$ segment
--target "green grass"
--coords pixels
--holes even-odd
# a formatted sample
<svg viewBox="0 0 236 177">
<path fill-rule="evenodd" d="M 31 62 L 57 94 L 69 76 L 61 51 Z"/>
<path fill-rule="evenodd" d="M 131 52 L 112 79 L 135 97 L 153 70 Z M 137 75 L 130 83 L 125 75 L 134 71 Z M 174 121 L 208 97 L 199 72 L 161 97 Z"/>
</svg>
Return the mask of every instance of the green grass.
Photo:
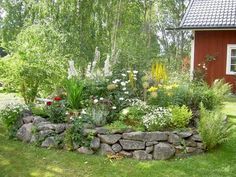
<svg viewBox="0 0 236 177">
<path fill-rule="evenodd" d="M 0 177 L 26 177 L 30 176 L 49 177 L 53 176 L 58 177 L 118 177 L 236 177 L 236 134 L 232 137 L 230 141 L 220 146 L 212 151 L 202 155 L 195 156 L 190 158 L 167 161 L 162 161 L 140 162 L 132 159 L 114 160 L 110 160 L 105 157 L 103 157 L 92 155 L 82 155 L 77 153 L 55 150 L 49 150 L 36 147 L 18 141 L 8 140 L 4 133 L 4 129 L 0 126 Z M 231 100 L 226 103 L 226 108 L 236 106 L 236 102 Z M 233 115 L 236 114 L 236 109 L 227 109 L 226 112 Z M 232 116 L 231 117 L 230 121 L 236 124 L 236 117 Z"/>
</svg>

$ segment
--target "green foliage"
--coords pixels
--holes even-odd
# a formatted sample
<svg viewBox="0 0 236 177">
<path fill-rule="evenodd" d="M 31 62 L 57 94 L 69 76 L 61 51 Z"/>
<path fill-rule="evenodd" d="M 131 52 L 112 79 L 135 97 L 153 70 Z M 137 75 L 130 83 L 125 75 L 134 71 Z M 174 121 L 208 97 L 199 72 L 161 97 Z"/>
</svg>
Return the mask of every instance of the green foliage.
<svg viewBox="0 0 236 177">
<path fill-rule="evenodd" d="M 199 123 L 198 130 L 202 138 L 204 143 L 209 150 L 213 148 L 217 145 L 222 143 L 228 140 L 232 132 L 232 128 L 231 127 L 227 121 L 227 117 L 224 114 L 217 110 L 213 111 L 209 111 L 204 108 L 203 104 L 201 104 L 200 122 Z"/>
<path fill-rule="evenodd" d="M 31 110 L 33 115 L 34 115 L 46 118 L 48 117 L 47 110 L 46 112 L 45 107 L 39 106 L 34 106 L 30 107 Z"/>
<path fill-rule="evenodd" d="M 84 83 L 76 78 L 73 77 L 65 81 L 65 85 L 64 87 L 66 92 L 66 96 L 67 102 L 70 108 L 73 109 L 77 110 L 81 108 L 81 102 L 83 98 L 84 84 Z"/>
<path fill-rule="evenodd" d="M 46 110 L 47 116 L 48 114 L 48 119 L 50 122 L 57 123 L 64 123 L 66 120 L 66 109 L 64 101 L 55 101 L 51 102 L 47 102 L 52 104 L 47 105 Z"/>
<path fill-rule="evenodd" d="M 9 104 L 11 105 L 7 105 L 3 110 L 0 110 L 0 120 L 6 128 L 7 129 L 9 138 L 14 138 L 18 129 L 20 128 L 22 119 L 22 112 L 29 109 L 24 105 L 19 104 L 13 105 L 15 104 Z"/>
<path fill-rule="evenodd" d="M 176 128 L 183 128 L 187 127 L 191 118 L 192 114 L 191 110 L 189 110 L 187 106 L 183 105 L 184 106 L 179 107 L 181 106 L 172 106 L 171 109 L 172 116 L 171 121 L 172 126 Z"/>
</svg>

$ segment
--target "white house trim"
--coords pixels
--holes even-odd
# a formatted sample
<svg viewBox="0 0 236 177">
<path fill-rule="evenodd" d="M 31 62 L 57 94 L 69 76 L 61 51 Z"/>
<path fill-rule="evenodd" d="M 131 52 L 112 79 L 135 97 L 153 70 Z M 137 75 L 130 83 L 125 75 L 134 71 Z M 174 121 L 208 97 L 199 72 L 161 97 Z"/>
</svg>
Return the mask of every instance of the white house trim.
<svg viewBox="0 0 236 177">
<path fill-rule="evenodd" d="M 231 71 L 231 51 L 232 49 L 236 49 L 236 44 L 228 44 L 227 47 L 227 54 L 226 69 L 226 74 L 229 75 L 235 75 L 236 73 L 236 72 Z"/>
<path fill-rule="evenodd" d="M 195 48 L 195 31 L 192 31 L 193 39 L 192 37 L 191 46 L 191 55 L 190 70 L 190 77 L 192 81 L 193 78 L 194 66 L 194 62 Z"/>
</svg>

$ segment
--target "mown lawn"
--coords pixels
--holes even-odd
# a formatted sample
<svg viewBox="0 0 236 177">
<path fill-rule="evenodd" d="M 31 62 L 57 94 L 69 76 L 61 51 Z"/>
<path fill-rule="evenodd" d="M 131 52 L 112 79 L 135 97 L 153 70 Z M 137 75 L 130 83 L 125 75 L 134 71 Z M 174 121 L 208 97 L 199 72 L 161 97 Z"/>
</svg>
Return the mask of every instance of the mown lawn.
<svg viewBox="0 0 236 177">
<path fill-rule="evenodd" d="M 222 145 L 216 149 L 203 155 L 196 156 L 186 159 L 182 159 L 167 161 L 162 161 L 140 162 L 131 159 L 115 160 L 110 160 L 105 157 L 84 155 L 78 154 L 77 153 L 54 150 L 49 150 L 36 147 L 19 142 L 7 139 L 4 134 L 4 129 L 0 126 L 0 177 L 26 177 L 30 176 L 47 177 L 55 176 L 56 177 L 133 177 L 232 177 L 236 176 L 236 132 L 229 142 Z M 227 102 L 225 111 L 231 115 L 236 115 L 236 100 L 232 99 Z M 236 117 L 231 116 L 231 121 L 236 124 Z"/>
</svg>

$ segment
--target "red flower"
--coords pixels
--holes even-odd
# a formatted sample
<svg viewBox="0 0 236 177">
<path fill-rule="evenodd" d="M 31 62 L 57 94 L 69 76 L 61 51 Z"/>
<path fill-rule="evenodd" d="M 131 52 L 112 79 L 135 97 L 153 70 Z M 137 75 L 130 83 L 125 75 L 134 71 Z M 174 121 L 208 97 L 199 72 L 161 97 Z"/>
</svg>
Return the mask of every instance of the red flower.
<svg viewBox="0 0 236 177">
<path fill-rule="evenodd" d="M 61 97 L 57 96 L 58 97 L 54 97 L 54 101 L 61 101 L 63 99 Z"/>
<path fill-rule="evenodd" d="M 46 103 L 47 107 L 48 106 L 52 105 L 52 103 L 53 102 L 49 101 L 47 102 Z"/>
</svg>

